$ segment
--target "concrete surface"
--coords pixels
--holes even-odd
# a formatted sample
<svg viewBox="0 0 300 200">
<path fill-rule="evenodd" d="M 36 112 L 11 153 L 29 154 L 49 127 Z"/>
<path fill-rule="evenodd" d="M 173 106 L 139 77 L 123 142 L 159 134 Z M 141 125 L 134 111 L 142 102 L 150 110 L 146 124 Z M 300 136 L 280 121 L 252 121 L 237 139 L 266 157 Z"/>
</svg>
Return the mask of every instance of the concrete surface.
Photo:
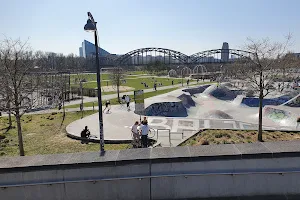
<svg viewBox="0 0 300 200">
<path fill-rule="evenodd" d="M 229 129 L 254 130 L 258 130 L 258 107 L 249 107 L 241 104 L 242 95 L 238 95 L 231 101 L 226 101 L 218 99 L 211 95 L 216 89 L 221 90 L 223 88 L 212 85 L 203 89 L 203 92 L 190 94 L 187 89 L 179 89 L 168 93 L 145 99 L 145 108 L 162 109 L 161 112 L 151 112 L 155 114 L 167 113 L 169 115 L 179 112 L 177 108 L 165 107 L 169 102 L 182 103 L 188 115 L 187 117 L 182 117 L 148 116 L 149 126 L 156 130 L 160 129 L 156 137 L 157 141 L 164 147 L 171 146 L 176 146 L 202 129 Z M 104 130 L 105 140 L 109 141 L 124 140 L 131 140 L 131 133 L 130 129 L 134 122 L 139 121 L 140 116 L 134 113 L 134 103 L 131 103 L 131 111 L 128 112 L 125 105 L 115 105 L 111 107 L 111 113 L 104 113 Z M 296 122 L 297 116 L 300 116 L 300 107 L 290 107 L 283 105 L 278 106 L 265 106 L 263 114 L 263 130 L 275 130 L 298 131 L 296 128 L 297 124 Z M 96 140 L 100 139 L 99 138 L 98 113 L 76 121 L 70 124 L 67 128 L 68 134 L 79 137 L 82 129 L 87 125 L 93 135 L 97 136 Z M 153 106 L 159 103 L 160 106 Z M 194 86 L 197 87 L 204 87 L 202 86 Z M 171 133 L 169 136 L 169 129 Z"/>
</svg>

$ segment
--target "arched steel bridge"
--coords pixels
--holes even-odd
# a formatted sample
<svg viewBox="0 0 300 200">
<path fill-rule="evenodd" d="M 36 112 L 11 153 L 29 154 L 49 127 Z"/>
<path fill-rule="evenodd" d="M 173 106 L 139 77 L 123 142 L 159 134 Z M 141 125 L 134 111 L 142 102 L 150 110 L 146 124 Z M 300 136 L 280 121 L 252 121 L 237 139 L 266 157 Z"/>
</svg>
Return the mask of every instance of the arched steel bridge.
<svg viewBox="0 0 300 200">
<path fill-rule="evenodd" d="M 130 65 L 134 66 L 141 65 L 145 65 L 156 62 L 160 62 L 166 64 L 172 65 L 173 64 L 192 64 L 215 63 L 229 63 L 234 61 L 239 58 L 247 58 L 252 57 L 253 53 L 246 51 L 235 49 L 215 49 L 203 51 L 193 54 L 189 56 L 178 51 L 173 50 L 164 48 L 149 47 L 151 48 L 142 48 L 131 51 L 123 55 L 118 56 L 114 56 L 110 55 L 108 56 L 100 57 L 100 63 L 103 65 L 114 65 L 123 66 Z"/>
</svg>

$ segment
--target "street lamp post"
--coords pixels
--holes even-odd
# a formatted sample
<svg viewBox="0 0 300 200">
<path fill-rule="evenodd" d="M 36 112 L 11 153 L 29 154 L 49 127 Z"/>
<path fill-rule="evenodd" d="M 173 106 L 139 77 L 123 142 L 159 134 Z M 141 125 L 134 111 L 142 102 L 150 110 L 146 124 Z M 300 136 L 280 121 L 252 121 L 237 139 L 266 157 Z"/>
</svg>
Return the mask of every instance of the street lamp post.
<svg viewBox="0 0 300 200">
<path fill-rule="evenodd" d="M 101 91 L 100 72 L 100 67 L 98 51 L 98 39 L 97 34 L 98 34 L 96 26 L 97 21 L 96 23 L 91 13 L 89 11 L 88 14 L 89 20 L 88 18 L 87 23 L 84 27 L 84 30 L 88 32 L 94 32 L 95 41 L 96 55 L 96 65 L 97 77 L 98 103 L 99 124 L 100 132 L 100 147 L 101 153 L 103 153 L 105 152 L 104 147 L 104 143 L 103 124 L 102 106 Z"/>
</svg>

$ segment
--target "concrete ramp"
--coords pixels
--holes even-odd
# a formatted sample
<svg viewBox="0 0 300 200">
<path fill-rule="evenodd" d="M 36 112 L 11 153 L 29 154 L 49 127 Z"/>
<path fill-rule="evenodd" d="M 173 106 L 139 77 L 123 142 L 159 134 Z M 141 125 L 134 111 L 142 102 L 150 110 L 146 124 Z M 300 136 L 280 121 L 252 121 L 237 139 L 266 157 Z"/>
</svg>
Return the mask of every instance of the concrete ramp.
<svg viewBox="0 0 300 200">
<path fill-rule="evenodd" d="M 156 103 L 152 104 L 145 109 L 144 114 L 144 115 L 149 116 L 154 116 L 173 117 L 186 117 L 188 116 L 187 111 L 182 102 L 162 102 L 160 103 Z"/>
<path fill-rule="evenodd" d="M 180 99 L 182 103 L 184 106 L 184 107 L 188 108 L 197 106 L 196 105 L 195 102 L 190 95 L 183 94 L 179 96 L 178 99 Z"/>
<path fill-rule="evenodd" d="M 296 107 L 300 107 L 300 93 L 293 98 L 281 105 L 283 106 Z"/>
<path fill-rule="evenodd" d="M 226 113 L 220 110 L 213 110 L 204 114 L 204 117 L 208 119 L 233 119 L 233 117 Z"/>
</svg>

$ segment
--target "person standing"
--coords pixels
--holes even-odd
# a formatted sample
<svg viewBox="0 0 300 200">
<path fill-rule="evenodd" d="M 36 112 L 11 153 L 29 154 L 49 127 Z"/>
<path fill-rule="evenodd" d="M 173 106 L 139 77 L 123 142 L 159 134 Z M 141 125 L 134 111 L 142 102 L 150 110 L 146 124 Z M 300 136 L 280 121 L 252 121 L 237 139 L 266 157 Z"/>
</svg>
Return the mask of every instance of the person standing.
<svg viewBox="0 0 300 200">
<path fill-rule="evenodd" d="M 174 85 L 174 80 L 172 80 L 172 85 Z"/>
<path fill-rule="evenodd" d="M 137 120 L 134 125 L 133 125 L 131 130 L 133 139 L 133 146 L 134 148 L 138 148 L 140 145 L 140 136 L 138 128 L 139 124 L 139 123 Z"/>
<path fill-rule="evenodd" d="M 149 130 L 148 123 L 149 122 L 145 121 L 142 126 L 141 128 L 142 146 L 143 148 L 147 148 L 148 146 L 148 134 Z"/>
<path fill-rule="evenodd" d="M 190 80 L 188 78 L 187 82 L 187 86 L 189 86 L 189 82 Z"/>
<path fill-rule="evenodd" d="M 158 84 L 154 83 L 154 88 L 155 92 L 157 89 L 157 85 Z"/>
<path fill-rule="evenodd" d="M 297 131 L 300 126 L 300 117 L 299 118 L 298 116 L 297 121 L 296 129 Z"/>
<path fill-rule="evenodd" d="M 127 94 L 125 97 L 125 101 L 127 105 L 127 109 L 129 112 L 130 108 L 130 98 Z"/>
</svg>

